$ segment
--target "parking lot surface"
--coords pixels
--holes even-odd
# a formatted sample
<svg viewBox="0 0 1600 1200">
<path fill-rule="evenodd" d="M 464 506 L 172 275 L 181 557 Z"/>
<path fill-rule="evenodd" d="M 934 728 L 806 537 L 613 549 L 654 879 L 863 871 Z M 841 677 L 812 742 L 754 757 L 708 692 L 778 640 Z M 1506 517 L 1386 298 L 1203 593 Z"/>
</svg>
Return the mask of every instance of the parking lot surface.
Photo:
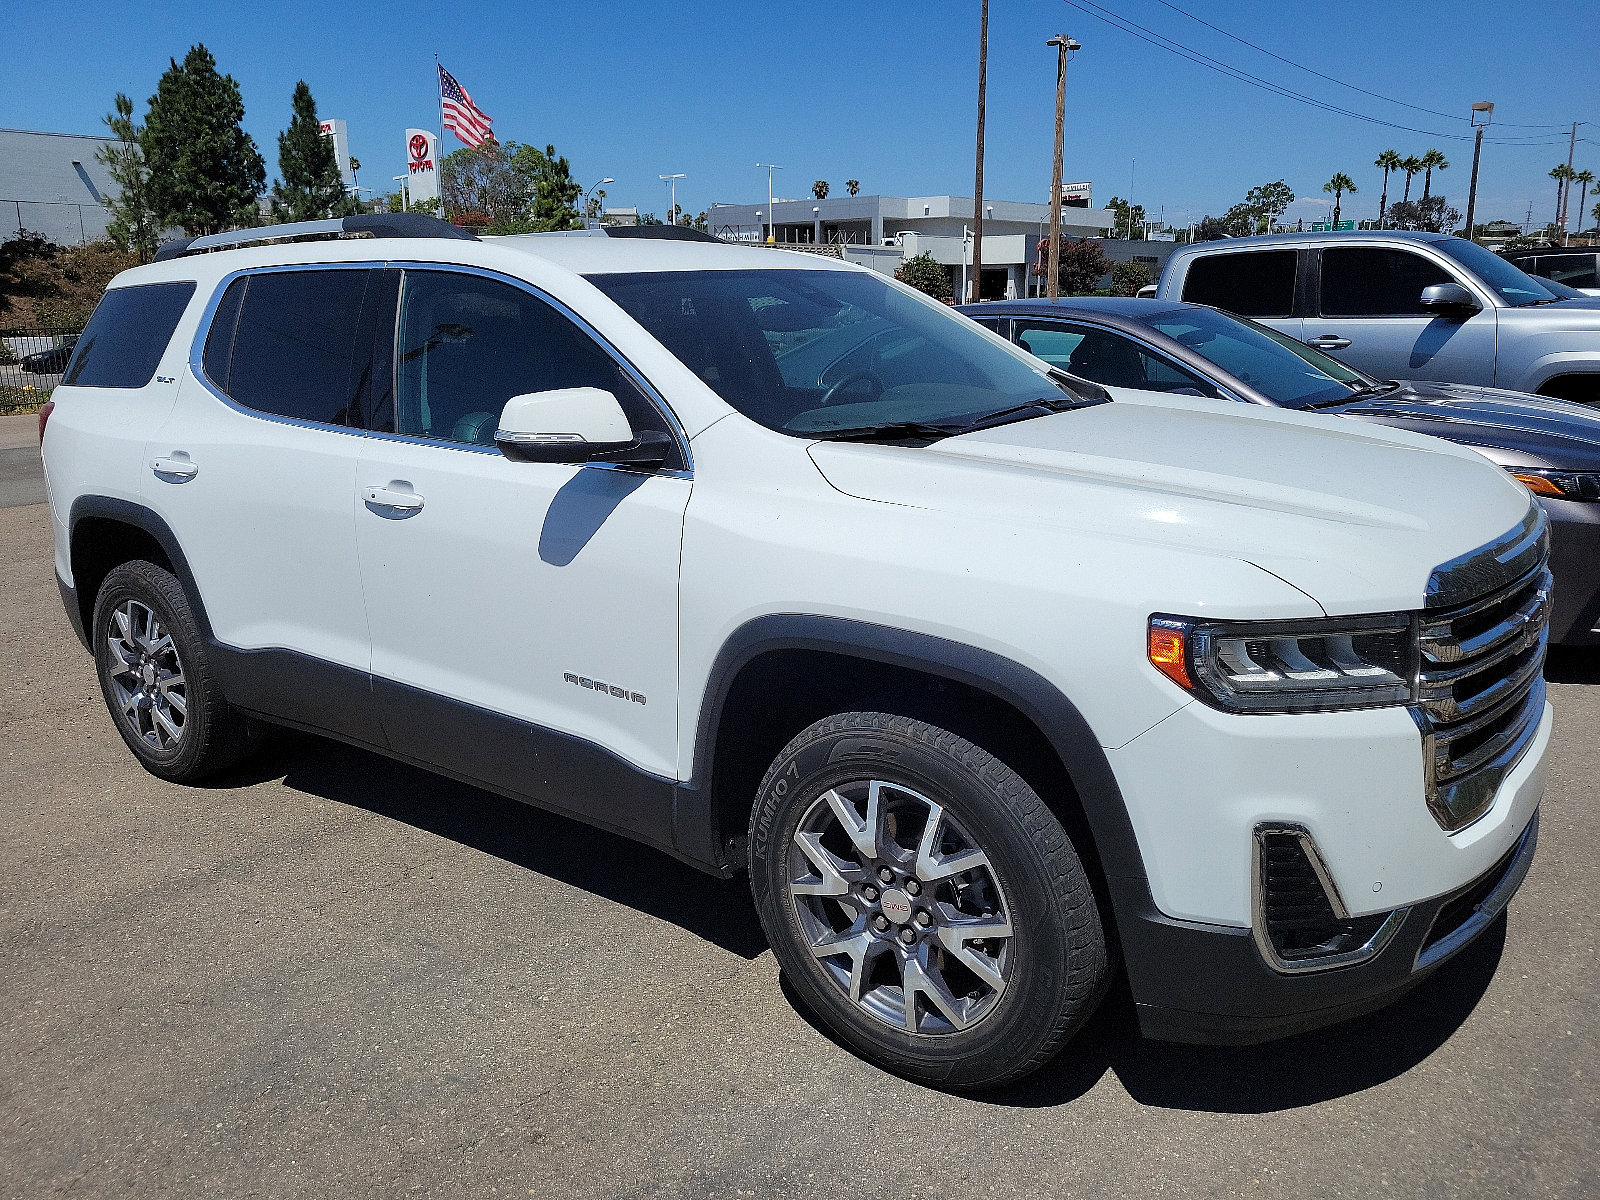
<svg viewBox="0 0 1600 1200">
<path fill-rule="evenodd" d="M 741 881 L 720 882 L 634 844 L 328 741 L 285 736 L 260 760 L 210 788 L 175 788 L 144 773 L 117 738 L 56 594 L 37 462 L 5 420 L 0 457 L 0 967 L 0 1195 L 764 1197 L 1181 1196 L 1594 1196 L 1600 1193 L 1600 1027 L 1595 939 L 1600 806 L 1600 657 L 1558 656 L 1550 671 L 1558 724 L 1537 860 L 1507 919 L 1397 1006 L 1353 1023 L 1260 1048 L 1196 1049 L 1141 1041 L 1119 996 L 1055 1065 L 1010 1092 L 955 1098 L 907 1084 L 851 1057 L 810 1024 L 785 991 Z"/>
</svg>

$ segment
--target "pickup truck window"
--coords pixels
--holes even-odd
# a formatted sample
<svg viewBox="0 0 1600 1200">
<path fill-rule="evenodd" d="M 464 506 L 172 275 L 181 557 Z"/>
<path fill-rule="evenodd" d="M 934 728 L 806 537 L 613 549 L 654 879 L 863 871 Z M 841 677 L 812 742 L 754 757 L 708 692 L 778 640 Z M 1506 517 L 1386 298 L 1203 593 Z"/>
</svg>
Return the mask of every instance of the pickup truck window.
<svg viewBox="0 0 1600 1200">
<path fill-rule="evenodd" d="M 1419 303 L 1423 289 L 1431 285 L 1456 282 L 1452 276 L 1432 261 L 1412 252 L 1376 247 L 1326 248 L 1322 254 L 1321 314 L 1325 316 L 1427 316 L 1430 312 Z"/>
<path fill-rule="evenodd" d="M 1244 251 L 1207 254 L 1191 262 L 1184 280 L 1182 300 L 1207 305 L 1243 316 L 1277 318 L 1292 316 L 1293 312 L 1297 251 Z"/>
</svg>

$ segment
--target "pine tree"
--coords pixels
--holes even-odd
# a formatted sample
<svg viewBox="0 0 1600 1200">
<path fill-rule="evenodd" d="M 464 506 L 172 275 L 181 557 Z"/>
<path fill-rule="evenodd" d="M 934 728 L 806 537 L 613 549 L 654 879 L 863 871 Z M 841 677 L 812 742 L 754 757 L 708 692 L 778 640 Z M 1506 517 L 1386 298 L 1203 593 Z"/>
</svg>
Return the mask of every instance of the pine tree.
<svg viewBox="0 0 1600 1200">
<path fill-rule="evenodd" d="M 157 245 L 161 223 L 152 208 L 150 199 L 151 177 L 140 143 L 143 130 L 133 122 L 133 104 L 128 96 L 119 92 L 114 99 L 114 112 L 103 118 L 115 140 L 96 151 L 96 159 L 106 165 L 119 190 L 116 196 L 106 196 L 103 201 L 112 216 L 107 226 L 107 235 L 120 249 L 137 255 L 139 263 L 151 262 Z"/>
<path fill-rule="evenodd" d="M 572 177 L 568 160 L 563 156 L 557 156 L 554 146 L 548 143 L 542 155 L 533 147 L 528 147 L 539 159 L 534 178 L 533 222 L 538 231 L 558 231 L 582 228 L 582 219 L 576 203 L 583 189 Z"/>
<path fill-rule="evenodd" d="M 297 82 L 292 101 L 293 116 L 288 128 L 278 137 L 280 181 L 273 184 L 271 205 L 274 220 L 282 222 L 316 220 L 345 214 L 350 207 L 346 197 L 333 140 L 321 134 L 315 99 L 304 80 Z"/>
<path fill-rule="evenodd" d="M 229 76 L 218 74 L 213 56 L 199 43 L 190 49 L 181 67 L 174 59 L 151 98 L 141 143 L 149 174 L 150 205 L 159 219 L 197 235 L 217 232 L 243 224 L 253 224 L 258 220 L 257 199 L 265 184 L 265 165 L 253 139 L 240 128 L 244 110 L 238 83 Z"/>
</svg>

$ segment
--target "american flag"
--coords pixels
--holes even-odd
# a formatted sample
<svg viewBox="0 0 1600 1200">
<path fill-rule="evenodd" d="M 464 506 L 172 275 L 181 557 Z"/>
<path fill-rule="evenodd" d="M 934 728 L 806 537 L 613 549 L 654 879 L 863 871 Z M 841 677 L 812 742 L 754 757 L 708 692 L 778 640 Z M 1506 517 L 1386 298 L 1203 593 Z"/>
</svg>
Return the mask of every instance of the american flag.
<svg viewBox="0 0 1600 1200">
<path fill-rule="evenodd" d="M 491 129 L 492 119 L 475 105 L 467 92 L 441 64 L 438 68 L 439 76 L 440 100 L 444 126 L 453 132 L 467 146 L 477 148 L 485 142 L 495 140 Z"/>
</svg>

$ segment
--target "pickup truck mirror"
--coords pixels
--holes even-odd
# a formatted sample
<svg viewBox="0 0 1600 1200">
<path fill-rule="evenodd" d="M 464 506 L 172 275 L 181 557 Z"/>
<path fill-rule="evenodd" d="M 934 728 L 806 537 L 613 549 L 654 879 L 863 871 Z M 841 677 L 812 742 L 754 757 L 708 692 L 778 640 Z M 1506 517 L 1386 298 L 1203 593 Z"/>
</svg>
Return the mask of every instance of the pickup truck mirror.
<svg viewBox="0 0 1600 1200">
<path fill-rule="evenodd" d="M 1422 291 L 1419 303 L 1424 309 L 1444 317 L 1466 318 L 1480 311 L 1481 305 L 1468 289 L 1459 283 L 1445 283 L 1427 286 Z"/>
<path fill-rule="evenodd" d="M 667 434 L 653 430 L 635 432 L 614 393 L 597 388 L 579 387 L 525 394 L 511 398 L 504 406 L 495 435 L 495 444 L 506 457 L 518 461 L 557 463 L 613 462 L 648 467 L 661 466 L 670 454 L 671 440 Z"/>
</svg>

